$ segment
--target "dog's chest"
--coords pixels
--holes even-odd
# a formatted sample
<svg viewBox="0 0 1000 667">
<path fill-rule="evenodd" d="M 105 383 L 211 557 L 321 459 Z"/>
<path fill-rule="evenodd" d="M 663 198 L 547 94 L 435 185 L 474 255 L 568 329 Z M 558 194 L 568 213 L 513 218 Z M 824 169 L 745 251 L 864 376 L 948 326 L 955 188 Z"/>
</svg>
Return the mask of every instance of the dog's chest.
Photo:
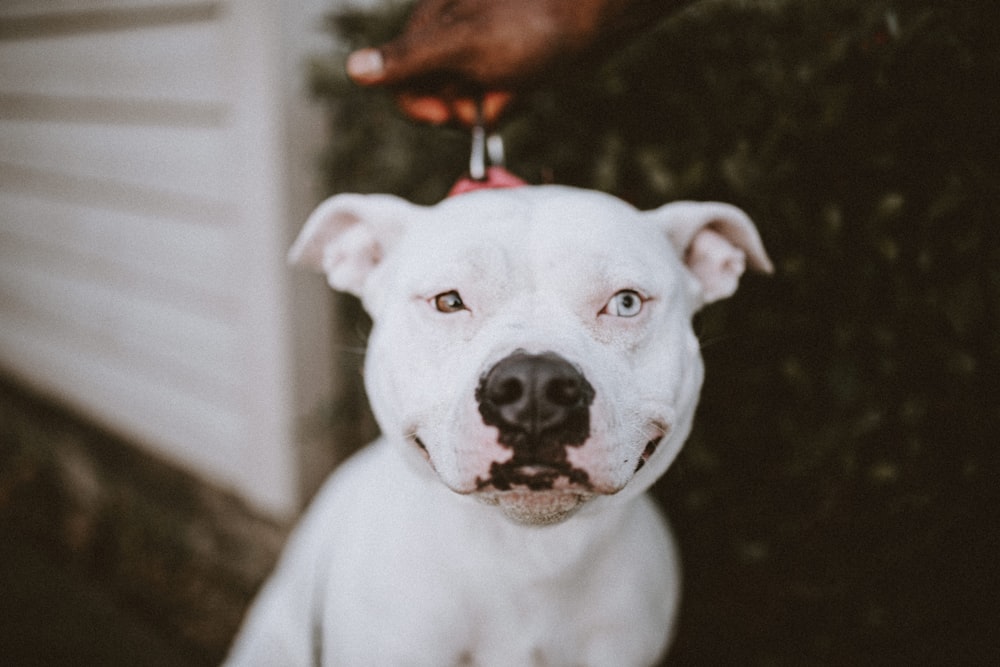
<svg viewBox="0 0 1000 667">
<path fill-rule="evenodd" d="M 621 548 L 635 548 L 639 535 L 659 535 L 662 528 L 655 514 L 611 524 L 617 531 L 598 540 L 574 521 L 542 529 L 516 526 L 497 514 L 493 508 L 427 484 L 411 475 L 396 475 L 399 460 L 384 446 L 374 448 L 343 477 L 320 524 L 332 529 L 322 561 L 327 569 L 319 619 L 322 665 L 376 664 L 498 666 L 616 664 L 593 660 L 595 642 L 636 642 L 636 625 L 648 625 L 650 639 L 658 645 L 667 620 L 632 612 L 647 607 L 642 596 L 651 593 L 662 598 L 656 605 L 664 607 L 666 581 L 651 586 L 648 579 L 660 579 L 666 554 L 659 540 L 647 544 L 641 559 L 656 560 L 655 568 L 621 569 L 626 558 Z M 400 481 L 388 491 L 376 493 L 375 470 Z M 617 532 L 623 522 L 629 529 Z"/>
<path fill-rule="evenodd" d="M 369 664 L 374 657 L 378 663 L 436 667 L 444 666 L 509 667 L 604 664 L 592 662 L 587 646 L 590 640 L 580 629 L 578 604 L 553 605 L 550 600 L 542 604 L 538 594 L 510 597 L 497 588 L 490 598 L 475 598 L 453 591 L 446 603 L 443 596 L 424 607 L 403 612 L 399 607 L 408 601 L 409 595 L 400 595 L 396 608 L 354 617 L 367 619 L 368 628 L 352 627 L 354 620 L 332 625 L 324 624 L 323 665 Z M 488 607 L 478 603 L 483 600 L 490 600 Z"/>
</svg>

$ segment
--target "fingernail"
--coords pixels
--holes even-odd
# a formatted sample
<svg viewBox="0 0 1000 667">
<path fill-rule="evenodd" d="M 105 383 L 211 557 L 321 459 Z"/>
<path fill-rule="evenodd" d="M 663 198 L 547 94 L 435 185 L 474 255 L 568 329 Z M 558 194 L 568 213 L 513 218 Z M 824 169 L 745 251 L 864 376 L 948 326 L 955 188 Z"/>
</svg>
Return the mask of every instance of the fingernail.
<svg viewBox="0 0 1000 667">
<path fill-rule="evenodd" d="M 376 80 L 382 76 L 384 68 L 384 63 L 381 53 L 376 49 L 369 48 L 356 51 L 349 55 L 346 65 L 347 72 L 352 78 L 364 81 L 371 81 Z"/>
<path fill-rule="evenodd" d="M 435 125 L 443 124 L 450 119 L 451 113 L 446 103 L 439 99 L 431 97 L 421 97 L 399 96 L 398 101 L 405 113 L 418 120 Z"/>
<path fill-rule="evenodd" d="M 513 94 L 505 91 L 492 91 L 485 94 L 482 101 L 482 112 L 484 119 L 487 124 L 492 124 L 496 122 L 501 114 L 513 98 Z"/>
</svg>

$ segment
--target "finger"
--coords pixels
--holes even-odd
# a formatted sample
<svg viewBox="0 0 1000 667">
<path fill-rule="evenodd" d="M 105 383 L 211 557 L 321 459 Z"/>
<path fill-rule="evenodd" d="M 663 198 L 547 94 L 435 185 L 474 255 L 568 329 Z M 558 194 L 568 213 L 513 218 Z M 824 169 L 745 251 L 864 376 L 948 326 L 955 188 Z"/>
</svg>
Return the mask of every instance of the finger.
<svg viewBox="0 0 1000 667">
<path fill-rule="evenodd" d="M 380 82 L 389 85 L 410 85 L 410 81 L 425 79 L 460 70 L 468 55 L 481 42 L 482 34 L 474 28 L 483 13 L 484 0 L 419 0 L 413 9 L 401 33 L 391 40 L 380 45 L 381 65 Z"/>
<path fill-rule="evenodd" d="M 488 91 L 484 96 L 482 102 L 482 108 L 483 120 L 487 126 L 495 125 L 500 118 L 514 99 L 514 94 L 509 91 Z"/>
<path fill-rule="evenodd" d="M 480 98 L 466 96 L 456 97 L 450 104 L 453 119 L 463 125 L 470 127 L 481 120 L 484 125 L 488 127 L 495 125 L 515 96 L 510 91 L 489 91 Z"/>
<path fill-rule="evenodd" d="M 407 85 L 412 82 L 430 79 L 461 70 L 463 62 L 467 60 L 468 39 L 461 27 L 452 26 L 448 35 L 430 34 L 429 30 L 418 32 L 408 32 L 396 39 L 381 46 L 379 50 L 382 59 L 380 77 L 380 83 L 388 85 Z"/>
<path fill-rule="evenodd" d="M 375 85 L 383 82 L 385 77 L 384 59 L 380 51 L 374 48 L 366 48 L 355 51 L 349 55 L 346 64 L 346 70 L 348 74 L 355 82 L 365 85 Z"/>
<path fill-rule="evenodd" d="M 442 98 L 428 95 L 417 95 L 409 93 L 401 93 L 396 96 L 397 105 L 403 113 L 415 120 L 435 125 L 442 125 L 452 120 L 454 114 L 449 103 Z"/>
<path fill-rule="evenodd" d="M 431 77 L 447 69 L 462 59 L 456 59 L 449 50 L 429 46 L 409 47 L 410 39 L 400 39 L 377 48 L 364 48 L 351 53 L 346 62 L 346 73 L 357 83 L 363 85 L 393 85 Z"/>
<path fill-rule="evenodd" d="M 477 123 L 477 100 L 473 97 L 449 97 L 401 92 L 395 96 L 397 105 L 403 113 L 414 120 L 436 125 L 455 123 L 469 128 Z M 495 125 L 513 99 L 513 94 L 505 91 L 496 91 L 485 94 L 482 104 L 483 122 L 487 127 Z"/>
<path fill-rule="evenodd" d="M 476 99 L 469 97 L 462 97 L 452 100 L 451 107 L 452 113 L 454 120 L 464 126 L 469 127 L 476 125 L 479 120 L 479 105 Z"/>
</svg>

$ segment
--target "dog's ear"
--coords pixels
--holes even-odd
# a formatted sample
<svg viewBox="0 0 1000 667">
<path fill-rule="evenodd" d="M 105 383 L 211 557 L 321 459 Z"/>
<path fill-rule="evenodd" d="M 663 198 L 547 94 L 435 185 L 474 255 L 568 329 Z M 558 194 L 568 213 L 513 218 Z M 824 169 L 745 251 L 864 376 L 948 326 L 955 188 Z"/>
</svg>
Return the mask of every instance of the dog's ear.
<svg viewBox="0 0 1000 667">
<path fill-rule="evenodd" d="M 371 273 L 381 262 L 387 250 L 401 233 L 404 221 L 413 216 L 420 207 L 393 195 L 373 195 L 343 194 L 326 199 L 311 215 L 287 255 L 291 263 L 325 272 L 329 283 L 335 289 L 360 296 Z"/>
<path fill-rule="evenodd" d="M 773 273 L 773 265 L 768 257 L 756 228 L 746 213 L 734 206 L 722 203 L 681 201 L 668 204 L 646 214 L 654 217 L 664 225 L 670 240 L 680 257 L 700 286 L 702 305 L 731 296 L 736 290 L 740 278 L 747 267 L 766 273 Z"/>
</svg>

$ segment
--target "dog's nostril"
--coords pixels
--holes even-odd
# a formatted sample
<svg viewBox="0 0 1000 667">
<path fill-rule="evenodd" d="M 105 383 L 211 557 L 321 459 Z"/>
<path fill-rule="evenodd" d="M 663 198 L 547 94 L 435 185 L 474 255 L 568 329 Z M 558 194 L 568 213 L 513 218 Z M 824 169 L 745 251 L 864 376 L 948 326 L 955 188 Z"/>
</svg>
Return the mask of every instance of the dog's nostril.
<svg viewBox="0 0 1000 667">
<path fill-rule="evenodd" d="M 495 405 L 508 405 L 517 402 L 523 395 L 524 391 L 524 387 L 523 383 L 520 379 L 511 377 L 498 382 L 490 388 L 489 394 L 489 398 Z"/>
<path fill-rule="evenodd" d="M 558 406 L 565 407 L 569 407 L 578 403 L 582 396 L 582 388 L 580 382 L 575 378 L 557 378 L 548 382 L 545 388 L 545 397 L 552 403 Z"/>
</svg>

